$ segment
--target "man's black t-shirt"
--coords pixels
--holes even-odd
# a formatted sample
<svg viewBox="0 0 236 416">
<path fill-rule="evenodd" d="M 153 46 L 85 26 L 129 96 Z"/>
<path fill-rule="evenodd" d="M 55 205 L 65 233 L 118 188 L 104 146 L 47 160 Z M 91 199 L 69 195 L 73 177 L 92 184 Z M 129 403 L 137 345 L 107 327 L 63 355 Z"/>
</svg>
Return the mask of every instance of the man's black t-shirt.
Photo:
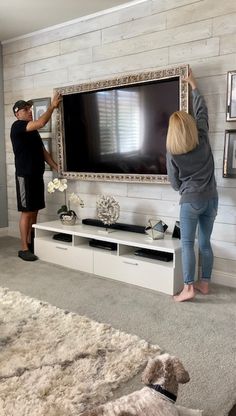
<svg viewBox="0 0 236 416">
<path fill-rule="evenodd" d="M 43 148 L 43 143 L 41 138 L 37 130 L 29 132 L 26 131 L 26 127 L 29 121 L 22 120 L 18 120 L 13 123 L 11 130 L 11 138 L 15 159 L 16 174 L 19 176 L 34 175 L 43 175 L 45 168 Z"/>
</svg>

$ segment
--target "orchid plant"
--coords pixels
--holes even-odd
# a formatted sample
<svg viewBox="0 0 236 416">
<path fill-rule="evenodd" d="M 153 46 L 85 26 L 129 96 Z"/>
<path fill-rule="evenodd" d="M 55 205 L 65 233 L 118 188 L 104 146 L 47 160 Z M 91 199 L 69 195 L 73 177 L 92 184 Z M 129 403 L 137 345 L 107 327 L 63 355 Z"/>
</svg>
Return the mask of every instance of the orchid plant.
<svg viewBox="0 0 236 416">
<path fill-rule="evenodd" d="M 74 192 L 68 195 L 68 200 L 67 197 L 67 190 L 68 186 L 67 183 L 67 179 L 62 179 L 56 178 L 52 180 L 54 181 L 50 181 L 47 186 L 48 193 L 53 193 L 56 191 L 64 192 L 65 198 L 65 203 L 61 206 L 57 212 L 57 214 L 63 215 L 61 214 L 73 215 L 77 217 L 76 213 L 72 210 L 71 209 L 70 204 L 79 205 L 80 207 L 84 207 L 84 203 L 82 199 L 77 195 Z"/>
</svg>

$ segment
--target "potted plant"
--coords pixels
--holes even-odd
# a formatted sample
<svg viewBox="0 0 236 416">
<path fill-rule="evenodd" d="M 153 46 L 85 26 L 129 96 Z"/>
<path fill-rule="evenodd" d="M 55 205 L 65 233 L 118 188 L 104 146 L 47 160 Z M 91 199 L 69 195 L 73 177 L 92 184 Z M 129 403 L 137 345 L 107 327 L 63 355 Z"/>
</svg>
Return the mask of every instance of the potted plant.
<svg viewBox="0 0 236 416">
<path fill-rule="evenodd" d="M 82 199 L 77 195 L 74 192 L 68 195 L 68 199 L 67 196 L 67 190 L 68 186 L 67 183 L 67 179 L 62 179 L 56 178 L 52 180 L 54 181 L 50 181 L 47 186 L 47 189 L 49 193 L 54 193 L 55 191 L 64 192 L 65 197 L 65 201 L 63 205 L 58 209 L 57 213 L 63 225 L 73 225 L 75 224 L 78 217 L 75 211 L 71 209 L 70 205 L 71 203 L 77 205 L 81 206 L 79 207 L 84 207 L 84 203 Z"/>
</svg>

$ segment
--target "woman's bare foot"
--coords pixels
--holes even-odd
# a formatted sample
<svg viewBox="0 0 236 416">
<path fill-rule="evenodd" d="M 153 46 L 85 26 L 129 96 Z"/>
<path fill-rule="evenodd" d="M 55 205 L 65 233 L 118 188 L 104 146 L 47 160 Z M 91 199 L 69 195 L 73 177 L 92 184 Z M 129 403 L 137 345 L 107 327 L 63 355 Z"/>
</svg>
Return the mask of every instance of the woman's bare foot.
<svg viewBox="0 0 236 416">
<path fill-rule="evenodd" d="M 200 281 L 202 280 L 195 282 L 194 284 L 194 288 L 203 294 L 208 294 L 209 292 L 209 283 L 205 281 Z"/>
<path fill-rule="evenodd" d="M 189 284 L 191 285 L 184 285 L 184 287 L 182 291 L 178 295 L 174 296 L 174 300 L 177 302 L 180 302 L 189 300 L 193 299 L 195 295 L 194 288 L 193 284 Z"/>
</svg>

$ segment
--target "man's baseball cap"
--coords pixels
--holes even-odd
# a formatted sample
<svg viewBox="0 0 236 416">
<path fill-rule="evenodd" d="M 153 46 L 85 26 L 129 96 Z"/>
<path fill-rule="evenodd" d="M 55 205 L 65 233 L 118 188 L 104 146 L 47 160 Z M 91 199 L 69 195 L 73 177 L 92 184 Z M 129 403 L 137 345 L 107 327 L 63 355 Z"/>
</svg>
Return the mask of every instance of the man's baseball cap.
<svg viewBox="0 0 236 416">
<path fill-rule="evenodd" d="M 15 114 L 20 110 L 28 107 L 32 107 L 33 103 L 33 101 L 31 100 L 27 101 L 21 100 L 19 100 L 14 104 L 13 109 L 13 113 Z"/>
</svg>

